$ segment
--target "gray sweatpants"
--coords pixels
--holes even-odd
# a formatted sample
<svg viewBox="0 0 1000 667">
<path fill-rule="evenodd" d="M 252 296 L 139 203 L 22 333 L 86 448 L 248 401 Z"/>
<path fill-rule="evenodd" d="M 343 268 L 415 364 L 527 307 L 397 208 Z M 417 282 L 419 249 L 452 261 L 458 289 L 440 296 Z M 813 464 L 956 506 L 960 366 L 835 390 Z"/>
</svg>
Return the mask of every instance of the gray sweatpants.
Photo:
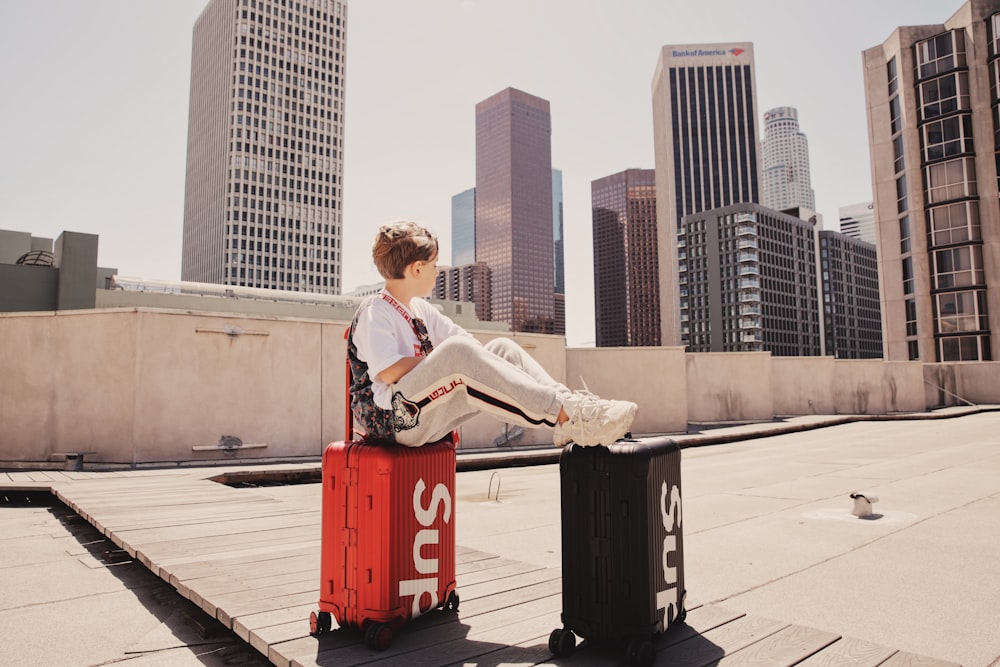
<svg viewBox="0 0 1000 667">
<path fill-rule="evenodd" d="M 416 366 L 393 385 L 393 409 L 397 419 L 396 442 L 408 446 L 418 446 L 441 439 L 465 421 L 481 413 L 490 414 L 502 422 L 525 427 L 545 427 L 554 428 L 565 396 L 571 390 L 552 378 L 535 359 L 510 338 L 497 338 L 483 345 L 471 337 L 455 336 L 444 341 Z"/>
</svg>

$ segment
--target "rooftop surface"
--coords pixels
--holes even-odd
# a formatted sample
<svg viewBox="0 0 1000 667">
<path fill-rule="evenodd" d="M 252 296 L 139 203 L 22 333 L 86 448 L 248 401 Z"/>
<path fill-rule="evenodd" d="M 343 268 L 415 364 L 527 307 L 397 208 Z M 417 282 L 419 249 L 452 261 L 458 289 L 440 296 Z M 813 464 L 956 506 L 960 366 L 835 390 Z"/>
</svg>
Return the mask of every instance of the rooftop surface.
<svg viewBox="0 0 1000 667">
<path fill-rule="evenodd" d="M 547 634 L 561 625 L 559 472 L 548 451 L 515 454 L 518 458 L 541 458 L 541 465 L 503 468 L 510 454 L 463 454 L 455 490 L 460 606 L 457 618 L 442 611 L 400 632 L 387 653 L 371 653 L 356 635 L 338 630 L 319 639 L 309 637 L 307 619 L 318 598 L 319 484 L 233 488 L 207 480 L 224 472 L 315 472 L 316 464 L 96 472 L 47 471 L 0 473 L 0 549 L 0 665 L 213 665 L 310 664 L 620 665 L 625 661 L 620 647 L 589 647 L 556 661 L 547 650 Z M 684 561 L 688 619 L 659 640 L 656 665 L 754 664 L 759 665 L 1000 665 L 1000 545 L 1000 413 L 990 408 L 959 409 L 875 421 L 817 417 L 715 429 L 677 437 L 682 446 Z M 877 496 L 872 519 L 859 519 L 850 513 L 852 491 Z"/>
</svg>

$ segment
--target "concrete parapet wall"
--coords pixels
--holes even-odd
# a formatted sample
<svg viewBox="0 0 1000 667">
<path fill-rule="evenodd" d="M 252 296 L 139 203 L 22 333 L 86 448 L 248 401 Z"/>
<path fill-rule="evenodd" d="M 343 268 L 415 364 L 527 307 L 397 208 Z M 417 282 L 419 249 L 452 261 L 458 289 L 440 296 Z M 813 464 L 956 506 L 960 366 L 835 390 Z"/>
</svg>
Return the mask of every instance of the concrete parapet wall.
<svg viewBox="0 0 1000 667">
<path fill-rule="evenodd" d="M 687 360 L 688 421 L 694 422 L 770 420 L 775 416 L 772 357 L 769 353 L 753 352 L 734 352 L 730 353 L 693 353 L 685 355 Z"/>
<path fill-rule="evenodd" d="M 583 389 L 583 382 L 594 393 L 601 397 L 633 401 L 640 406 L 633 428 L 633 433 L 673 433 L 686 431 L 689 411 L 689 382 L 684 350 L 679 347 L 614 347 L 610 348 L 570 348 L 565 351 L 567 386 L 574 390 Z"/>
<path fill-rule="evenodd" d="M 43 462 L 58 452 L 97 452 L 88 461 L 129 465 L 262 458 L 318 457 L 326 443 L 344 437 L 346 322 L 140 308 L 114 309 L 0 314 L 0 462 Z M 964 403 L 1000 403 L 999 362 L 942 364 L 775 357 L 765 353 L 685 353 L 682 348 L 565 348 L 561 336 L 510 334 L 557 379 L 578 390 L 585 384 L 597 395 L 635 401 L 641 407 L 633 430 L 637 434 L 685 432 L 689 422 L 742 422 L 811 414 L 881 414 L 916 411 Z M 504 426 L 487 417 L 477 417 L 460 428 L 463 448 L 490 448 L 504 432 Z M 551 432 L 532 428 L 511 444 L 518 446 L 551 444 Z M 484 342 L 498 333 L 478 331 L 476 336 Z"/>
<path fill-rule="evenodd" d="M 996 380 L 1000 372 L 1000 362 L 966 362 L 962 363 L 923 364 L 924 398 L 927 407 L 938 407 L 971 404 L 996 403 L 1000 394 L 1000 383 Z"/>
</svg>

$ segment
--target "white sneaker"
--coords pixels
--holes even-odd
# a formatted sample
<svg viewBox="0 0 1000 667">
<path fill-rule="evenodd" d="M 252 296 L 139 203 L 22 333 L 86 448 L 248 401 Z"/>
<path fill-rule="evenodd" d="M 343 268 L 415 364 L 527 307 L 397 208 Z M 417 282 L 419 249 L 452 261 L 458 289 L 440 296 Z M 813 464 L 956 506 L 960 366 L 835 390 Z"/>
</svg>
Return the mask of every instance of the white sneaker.
<svg viewBox="0 0 1000 667">
<path fill-rule="evenodd" d="M 564 400 L 563 409 L 569 417 L 566 422 L 557 426 L 553 441 L 560 447 L 560 439 L 564 445 L 571 441 L 583 446 L 591 446 L 611 444 L 628 433 L 637 412 L 637 405 L 631 402 L 599 399 L 590 394 L 575 393 Z"/>
</svg>

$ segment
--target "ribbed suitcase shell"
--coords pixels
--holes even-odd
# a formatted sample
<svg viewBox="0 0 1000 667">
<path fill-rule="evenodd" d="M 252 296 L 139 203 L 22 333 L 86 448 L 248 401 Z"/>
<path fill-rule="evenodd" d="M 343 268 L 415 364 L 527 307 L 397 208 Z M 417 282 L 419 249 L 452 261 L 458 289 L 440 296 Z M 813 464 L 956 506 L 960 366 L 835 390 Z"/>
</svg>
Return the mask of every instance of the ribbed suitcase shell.
<svg viewBox="0 0 1000 667">
<path fill-rule="evenodd" d="M 325 448 L 322 465 L 323 478 L 320 611 L 331 613 L 340 626 L 364 627 L 370 620 L 396 627 L 445 603 L 455 588 L 455 531 L 454 500 L 456 457 L 454 444 L 445 440 L 417 448 L 357 441 L 332 443 Z"/>
<path fill-rule="evenodd" d="M 620 641 L 633 638 L 649 639 L 683 616 L 684 581 L 681 504 L 680 449 L 673 440 L 663 437 L 622 440 L 608 447 L 582 447 L 575 445 L 565 448 L 560 458 L 562 525 L 563 601 L 562 618 L 565 628 L 590 641 Z"/>
</svg>

